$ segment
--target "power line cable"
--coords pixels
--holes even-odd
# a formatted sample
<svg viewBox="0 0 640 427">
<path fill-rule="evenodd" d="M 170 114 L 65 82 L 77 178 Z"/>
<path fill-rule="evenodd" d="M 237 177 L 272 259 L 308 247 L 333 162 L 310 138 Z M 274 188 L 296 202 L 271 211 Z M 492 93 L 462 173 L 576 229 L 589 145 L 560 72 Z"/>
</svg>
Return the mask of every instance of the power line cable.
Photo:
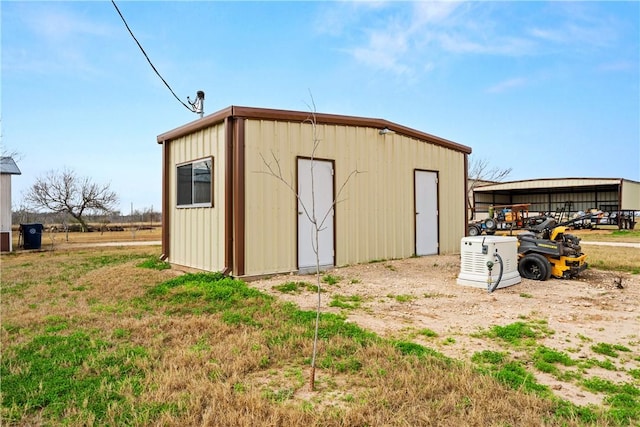
<svg viewBox="0 0 640 427">
<path fill-rule="evenodd" d="M 111 0 L 112 3 L 123 22 L 128 31 L 140 49 L 150 65 L 154 71 L 177 100 L 186 108 L 190 111 L 194 113 L 194 110 L 188 106 L 178 97 L 170 86 L 166 81 L 160 74 L 135 36 L 126 21 L 114 0 Z"/>
</svg>

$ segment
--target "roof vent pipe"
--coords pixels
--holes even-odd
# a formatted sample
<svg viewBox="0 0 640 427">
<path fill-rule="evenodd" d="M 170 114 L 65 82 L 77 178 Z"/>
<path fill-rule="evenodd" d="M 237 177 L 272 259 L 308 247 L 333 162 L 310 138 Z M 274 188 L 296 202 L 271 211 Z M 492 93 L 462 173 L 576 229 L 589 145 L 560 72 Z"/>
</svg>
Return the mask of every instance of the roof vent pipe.
<svg viewBox="0 0 640 427">
<path fill-rule="evenodd" d="M 189 97 L 186 98 L 191 106 L 192 111 L 198 114 L 199 114 L 200 118 L 202 118 L 204 113 L 204 105 L 205 93 L 202 91 L 197 91 L 196 99 L 192 103 Z"/>
</svg>

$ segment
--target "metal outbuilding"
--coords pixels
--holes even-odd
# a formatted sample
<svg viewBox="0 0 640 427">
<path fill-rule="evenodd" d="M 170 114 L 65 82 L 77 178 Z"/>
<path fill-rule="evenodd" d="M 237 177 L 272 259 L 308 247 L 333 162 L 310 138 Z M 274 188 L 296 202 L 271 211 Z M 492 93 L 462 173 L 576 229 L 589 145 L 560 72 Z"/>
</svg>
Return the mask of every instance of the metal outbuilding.
<svg viewBox="0 0 640 427">
<path fill-rule="evenodd" d="M 316 264 L 313 224 L 306 216 L 314 207 L 318 221 L 324 221 L 320 227 L 318 257 L 323 268 L 386 259 L 423 255 L 458 252 L 460 239 L 466 232 L 466 188 L 469 147 L 381 119 L 270 109 L 232 106 L 157 136 L 157 142 L 163 146 L 162 188 L 163 226 L 162 244 L 164 257 L 173 264 L 208 271 L 222 271 L 235 276 L 248 277 L 313 270 Z"/>
<path fill-rule="evenodd" d="M 12 241 L 12 208 L 11 181 L 12 175 L 20 175 L 21 172 L 12 157 L 4 156 L 0 158 L 0 251 L 5 252 L 13 250 Z"/>
<path fill-rule="evenodd" d="M 474 205 L 477 220 L 486 217 L 489 206 L 496 205 L 529 204 L 529 212 L 553 213 L 562 212 L 569 217 L 579 212 L 588 212 L 595 210 L 613 218 L 629 217 L 633 218 L 640 213 L 640 182 L 619 178 L 547 178 L 497 183 L 480 186 L 474 189 Z M 617 220 L 613 223 L 621 225 Z"/>
</svg>

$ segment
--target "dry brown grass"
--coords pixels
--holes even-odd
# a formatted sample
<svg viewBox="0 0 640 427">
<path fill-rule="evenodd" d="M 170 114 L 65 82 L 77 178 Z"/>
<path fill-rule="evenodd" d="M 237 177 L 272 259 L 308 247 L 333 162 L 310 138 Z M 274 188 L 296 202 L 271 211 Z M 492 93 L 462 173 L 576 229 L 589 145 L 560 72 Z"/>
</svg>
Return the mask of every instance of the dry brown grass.
<svg viewBox="0 0 640 427">
<path fill-rule="evenodd" d="M 619 247 L 592 245 L 583 245 L 583 250 L 587 255 L 587 262 L 591 267 L 604 270 L 625 271 L 635 274 L 640 274 L 640 249 L 629 247 Z"/>
<path fill-rule="evenodd" d="M 570 419 L 552 419 L 553 402 L 506 388 L 488 376 L 480 375 L 468 366 L 440 358 L 404 356 L 390 343 L 382 341 L 357 348 L 349 338 L 339 337 L 321 341 L 320 355 L 330 351 L 353 351 L 353 357 L 362 363 L 361 369 L 341 371 L 331 367 L 317 370 L 316 391 L 308 391 L 307 373 L 311 344 L 302 325 L 284 325 L 276 304 L 274 310 L 257 313 L 255 319 L 264 326 L 231 325 L 222 321 L 220 313 L 167 313 L 167 304 L 144 297 L 147 289 L 176 275 L 174 270 L 157 271 L 135 267 L 144 257 L 160 255 L 158 247 L 96 248 L 68 251 L 27 252 L 1 256 L 2 275 L 1 338 L 3 353 L 29 341 L 55 324 L 64 324 L 61 334 L 81 329 L 116 346 L 136 346 L 144 349 L 148 357 L 135 359 L 134 363 L 144 372 L 142 393 L 121 389 L 124 401 L 113 402 L 102 424 L 116 425 L 126 407 L 139 408 L 129 421 L 130 425 L 201 426 L 408 426 L 579 425 Z M 79 405 L 67 408 L 65 416 L 89 426 L 96 420 Z M 42 419 L 41 412 L 28 412 L 17 422 L 22 425 L 56 423 L 62 420 Z M 272 340 L 274 334 L 283 333 L 283 327 L 290 337 L 280 342 Z"/>
<path fill-rule="evenodd" d="M 601 225 L 594 229 L 569 230 L 568 233 L 576 235 L 585 241 L 602 241 L 619 242 L 640 243 L 640 225 L 633 230 L 619 230 L 617 226 Z"/>
</svg>

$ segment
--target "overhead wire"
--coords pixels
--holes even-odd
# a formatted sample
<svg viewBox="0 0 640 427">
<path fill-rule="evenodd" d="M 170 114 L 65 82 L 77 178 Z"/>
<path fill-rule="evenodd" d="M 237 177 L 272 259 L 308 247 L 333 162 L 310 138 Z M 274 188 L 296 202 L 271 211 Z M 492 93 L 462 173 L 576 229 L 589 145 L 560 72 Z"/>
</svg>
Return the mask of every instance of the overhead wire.
<svg viewBox="0 0 640 427">
<path fill-rule="evenodd" d="M 126 28 L 136 43 L 147 60 L 149 64 L 157 75 L 177 100 L 186 108 L 190 111 L 194 113 L 194 110 L 186 104 L 178 97 L 170 86 L 162 76 L 151 61 L 144 49 L 133 33 L 126 21 L 120 10 L 116 4 L 114 0 L 111 1 L 118 14 L 122 20 Z"/>
</svg>

